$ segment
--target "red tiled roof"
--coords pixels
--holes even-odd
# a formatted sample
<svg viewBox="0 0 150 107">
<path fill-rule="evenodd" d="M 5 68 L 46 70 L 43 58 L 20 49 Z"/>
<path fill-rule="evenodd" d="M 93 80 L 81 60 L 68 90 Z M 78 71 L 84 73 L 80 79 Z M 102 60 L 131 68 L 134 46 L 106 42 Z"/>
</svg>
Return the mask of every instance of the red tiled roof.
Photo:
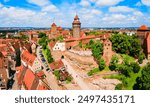
<svg viewBox="0 0 150 107">
<path fill-rule="evenodd" d="M 31 90 L 35 77 L 35 76 L 31 70 L 29 68 L 26 72 L 26 73 L 23 80 L 24 80 L 24 83 L 27 89 L 30 90 Z"/>
<path fill-rule="evenodd" d="M 77 20 L 79 19 L 78 15 L 76 15 L 74 19 Z"/>
<path fill-rule="evenodd" d="M 144 25 L 140 26 L 141 27 L 137 30 L 149 30 L 149 28 L 147 26 Z"/>
<path fill-rule="evenodd" d="M 69 35 L 70 31 L 69 33 L 69 30 L 63 30 L 62 33 L 62 35 Z"/>
<path fill-rule="evenodd" d="M 21 59 L 25 62 L 31 66 L 32 66 L 36 58 L 36 56 L 30 53 L 26 50 L 23 50 L 23 52 L 21 56 Z"/>
<path fill-rule="evenodd" d="M 150 53 L 150 33 L 148 33 L 147 40 L 147 53 Z"/>
<path fill-rule="evenodd" d="M 63 31 L 62 27 L 58 26 L 60 27 L 57 27 L 57 30 L 61 31 L 62 29 Z"/>
<path fill-rule="evenodd" d="M 55 46 L 56 43 L 54 42 L 49 42 L 49 44 L 48 44 L 51 49 Z"/>
<path fill-rule="evenodd" d="M 79 20 L 79 18 L 77 14 L 74 19 L 73 24 L 81 24 Z"/>
<path fill-rule="evenodd" d="M 49 65 L 52 70 L 59 69 L 63 67 L 64 65 L 62 61 L 63 60 L 60 60 L 56 61 L 52 63 Z"/>
<path fill-rule="evenodd" d="M 57 26 L 54 22 L 52 25 L 53 26 Z"/>
<path fill-rule="evenodd" d="M 6 57 L 8 53 L 5 51 L 1 51 L 4 57 L 5 56 Z"/>
<path fill-rule="evenodd" d="M 84 32 L 82 30 L 80 33 L 80 37 L 86 36 Z"/>
<path fill-rule="evenodd" d="M 35 74 L 39 77 L 41 77 L 45 75 L 43 71 L 41 71 Z"/>
</svg>

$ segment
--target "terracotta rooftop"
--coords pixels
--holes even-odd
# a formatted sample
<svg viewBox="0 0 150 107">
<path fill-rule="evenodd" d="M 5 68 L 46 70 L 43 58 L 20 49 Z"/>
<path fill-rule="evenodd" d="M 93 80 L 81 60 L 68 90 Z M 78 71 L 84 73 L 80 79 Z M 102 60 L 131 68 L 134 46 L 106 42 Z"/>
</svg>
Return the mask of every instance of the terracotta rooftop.
<svg viewBox="0 0 150 107">
<path fill-rule="evenodd" d="M 48 44 L 51 49 L 55 46 L 56 43 L 54 42 L 49 42 L 49 44 Z"/>
<path fill-rule="evenodd" d="M 21 57 L 22 60 L 31 66 L 32 66 L 36 58 L 36 56 L 30 53 L 26 50 L 23 50 Z"/>
<path fill-rule="evenodd" d="M 54 22 L 52 25 L 53 26 L 57 26 Z"/>
<path fill-rule="evenodd" d="M 149 28 L 145 25 L 143 25 L 139 27 L 138 30 L 149 30 Z"/>
<path fill-rule="evenodd" d="M 29 69 L 26 71 L 26 73 L 23 80 L 25 85 L 28 90 L 31 90 L 32 89 L 32 85 L 36 84 L 34 82 L 36 78 L 35 77 L 34 73 Z M 38 82 L 37 80 L 36 82 Z"/>
<path fill-rule="evenodd" d="M 52 70 L 59 69 L 63 67 L 64 65 L 62 61 L 63 60 L 60 60 L 56 61 L 52 63 L 49 65 Z"/>
</svg>

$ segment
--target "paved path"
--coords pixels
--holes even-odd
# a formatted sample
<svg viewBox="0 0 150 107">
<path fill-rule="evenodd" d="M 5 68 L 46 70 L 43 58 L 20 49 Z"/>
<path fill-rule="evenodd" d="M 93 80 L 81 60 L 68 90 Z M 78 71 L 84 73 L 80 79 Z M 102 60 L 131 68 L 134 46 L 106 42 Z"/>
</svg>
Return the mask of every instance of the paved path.
<svg viewBox="0 0 150 107">
<path fill-rule="evenodd" d="M 66 69 L 71 76 L 73 77 L 75 82 L 80 86 L 82 90 L 90 90 L 90 89 L 86 83 L 84 81 L 77 73 L 71 66 L 69 63 L 70 62 L 68 62 L 64 59 L 62 59 L 63 62 L 66 68 Z"/>
<path fill-rule="evenodd" d="M 42 51 L 39 46 L 37 49 L 38 60 L 39 59 L 41 63 L 44 68 L 43 71 L 46 76 L 46 79 L 48 84 L 46 85 L 49 85 L 52 90 L 61 90 L 61 87 L 59 86 L 57 81 L 55 77 L 50 70 L 50 72 L 48 72 L 46 71 L 46 67 L 45 66 L 41 59 L 42 59 L 40 55 L 39 56 L 40 53 L 38 52 Z M 48 63 L 47 65 L 49 66 Z M 46 61 L 46 63 L 47 63 L 47 62 Z"/>
</svg>

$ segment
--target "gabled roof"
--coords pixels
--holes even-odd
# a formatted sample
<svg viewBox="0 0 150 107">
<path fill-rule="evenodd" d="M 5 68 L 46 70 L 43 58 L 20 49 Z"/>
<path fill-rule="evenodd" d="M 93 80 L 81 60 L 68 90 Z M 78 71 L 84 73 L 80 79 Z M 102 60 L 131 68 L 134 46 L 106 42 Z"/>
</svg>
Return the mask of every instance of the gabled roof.
<svg viewBox="0 0 150 107">
<path fill-rule="evenodd" d="M 56 43 L 54 42 L 49 42 L 48 44 L 51 49 L 55 46 Z"/>
<path fill-rule="evenodd" d="M 64 65 L 62 61 L 63 60 L 60 60 L 56 61 L 52 63 L 49 65 L 52 70 L 58 69 L 62 69 L 60 68 L 64 67 Z"/>
<path fill-rule="evenodd" d="M 38 77 L 37 79 L 33 72 L 29 69 L 26 71 L 26 73 L 23 80 L 24 84 L 28 91 L 29 90 L 35 90 L 36 89 L 39 82 L 39 81 Z"/>
<path fill-rule="evenodd" d="M 30 53 L 26 50 L 23 50 L 21 57 L 22 60 L 31 66 L 33 66 L 33 64 L 36 58 L 36 56 Z"/>
</svg>

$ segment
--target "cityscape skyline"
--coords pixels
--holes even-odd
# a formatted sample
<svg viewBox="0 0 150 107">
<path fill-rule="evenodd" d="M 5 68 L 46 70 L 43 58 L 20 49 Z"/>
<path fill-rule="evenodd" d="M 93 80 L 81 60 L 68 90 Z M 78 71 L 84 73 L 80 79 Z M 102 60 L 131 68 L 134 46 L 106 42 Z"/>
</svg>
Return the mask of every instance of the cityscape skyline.
<svg viewBox="0 0 150 107">
<path fill-rule="evenodd" d="M 141 25 L 144 24 L 148 26 L 150 23 L 150 14 L 149 16 L 150 8 L 150 1 L 146 0 L 133 0 L 135 1 L 127 0 L 75 0 L 41 0 L 22 0 L 18 2 L 16 1 L 18 0 L 0 0 L 0 27 L 49 27 L 54 21 L 57 25 L 65 27 L 71 27 L 72 20 L 76 13 L 77 14 L 78 14 L 80 19 L 82 22 L 82 27 L 136 27 Z"/>
</svg>

